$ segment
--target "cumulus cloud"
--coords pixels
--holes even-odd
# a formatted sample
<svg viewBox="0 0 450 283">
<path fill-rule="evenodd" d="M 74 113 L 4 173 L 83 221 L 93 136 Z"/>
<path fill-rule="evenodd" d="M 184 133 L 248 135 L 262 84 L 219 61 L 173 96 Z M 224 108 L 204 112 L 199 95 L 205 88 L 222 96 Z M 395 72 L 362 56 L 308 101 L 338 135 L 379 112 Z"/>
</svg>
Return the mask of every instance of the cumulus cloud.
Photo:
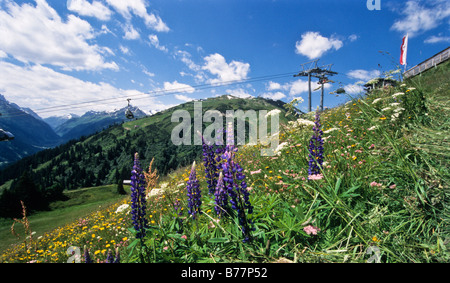
<svg viewBox="0 0 450 283">
<path fill-rule="evenodd" d="M 347 75 L 349 78 L 356 79 L 360 80 L 367 81 L 371 79 L 379 77 L 381 74 L 382 73 L 378 70 L 366 71 L 368 70 L 357 69 L 359 70 L 352 70 L 347 73 Z"/>
<path fill-rule="evenodd" d="M 164 23 L 160 17 L 152 13 L 147 12 L 146 4 L 145 0 L 126 0 L 128 1 L 120 0 L 106 0 L 106 2 L 116 10 L 120 14 L 129 21 L 131 20 L 133 14 L 143 19 L 147 27 L 159 32 L 167 32 L 171 29 Z"/>
<path fill-rule="evenodd" d="M 91 3 L 85 0 L 67 0 L 67 9 L 80 15 L 85 16 L 95 17 L 101 20 L 105 21 L 109 20 L 112 14 L 111 10 L 99 1 L 94 1 Z"/>
<path fill-rule="evenodd" d="M 286 97 L 287 96 L 283 93 L 279 91 L 278 92 L 272 93 L 265 93 L 262 95 L 261 95 L 263 98 L 275 100 L 280 100 Z"/>
<path fill-rule="evenodd" d="M 36 6 L 29 4 L 24 4 L 21 6 L 13 2 L 5 2 L 6 9 L 0 10 L 0 49 L 20 61 L 27 63 L 48 64 L 60 67 L 65 70 L 92 70 L 111 69 L 118 70 L 118 65 L 114 62 L 105 62 L 103 55 L 106 49 L 95 44 L 88 43 L 96 36 L 93 29 L 89 23 L 73 15 L 68 15 L 66 21 L 63 21 L 56 11 L 51 7 L 44 0 L 36 1 Z"/>
<path fill-rule="evenodd" d="M 180 83 L 176 81 L 175 81 L 171 83 L 169 82 L 164 82 L 164 91 L 171 91 L 183 93 L 191 93 L 195 92 L 195 88 L 187 84 Z"/>
<path fill-rule="evenodd" d="M 438 0 L 427 1 L 425 3 L 415 0 L 409 0 L 402 9 L 399 10 L 399 13 L 404 16 L 404 17 L 395 21 L 391 28 L 396 31 L 403 33 L 408 33 L 411 38 L 421 33 L 428 31 L 437 27 L 450 18 L 450 2 L 446 1 Z"/>
<path fill-rule="evenodd" d="M 281 85 L 278 83 L 270 81 L 268 87 L 267 85 L 267 90 L 271 91 L 273 90 L 277 90 L 281 89 Z"/>
<path fill-rule="evenodd" d="M 124 31 L 124 35 L 123 38 L 129 40 L 134 40 L 140 38 L 140 35 L 138 31 L 134 28 L 132 24 L 125 24 L 123 27 Z"/>
<path fill-rule="evenodd" d="M 344 86 L 344 89 L 347 94 L 352 94 L 352 95 L 356 94 L 360 94 L 360 93 L 364 92 L 364 89 L 360 84 L 356 83 L 354 84 L 349 84 Z"/>
<path fill-rule="evenodd" d="M 266 98 L 270 98 L 271 95 L 273 95 L 275 100 L 284 98 L 287 96 L 281 91 L 286 91 L 289 95 L 292 98 L 296 96 L 300 95 L 309 91 L 309 84 L 307 80 L 299 79 L 298 80 L 291 82 L 283 84 L 276 83 L 272 82 L 269 82 L 269 85 L 265 88 L 270 91 L 276 90 L 280 90 L 274 93 L 270 92 L 263 94 L 262 97 Z M 316 82 L 312 81 L 311 84 L 311 91 L 313 92 L 318 86 Z M 331 84 L 327 83 L 323 85 L 325 89 L 329 89 L 331 86 Z"/>
<path fill-rule="evenodd" d="M 205 64 L 202 69 L 207 71 L 212 74 L 217 76 L 217 78 L 208 80 L 213 84 L 219 83 L 218 84 L 230 81 L 241 80 L 246 79 L 248 74 L 250 70 L 250 64 L 232 60 L 230 63 L 227 63 L 225 59 L 222 55 L 216 53 L 204 57 Z"/>
<path fill-rule="evenodd" d="M 185 95 L 177 94 L 176 93 L 175 98 L 182 101 L 187 102 L 194 100 L 194 99 L 187 96 Z"/>
<path fill-rule="evenodd" d="M 150 41 L 150 45 L 162 51 L 167 53 L 168 52 L 168 48 L 164 46 L 160 45 L 159 40 L 157 36 L 158 35 L 152 34 L 148 36 L 148 37 Z"/>
<path fill-rule="evenodd" d="M 333 49 L 338 50 L 343 46 L 343 42 L 339 40 L 332 37 L 328 38 L 323 36 L 318 32 L 307 32 L 301 35 L 302 39 L 296 42 L 296 53 L 303 55 L 311 59 L 315 59 L 319 58 L 326 52 Z"/>
</svg>

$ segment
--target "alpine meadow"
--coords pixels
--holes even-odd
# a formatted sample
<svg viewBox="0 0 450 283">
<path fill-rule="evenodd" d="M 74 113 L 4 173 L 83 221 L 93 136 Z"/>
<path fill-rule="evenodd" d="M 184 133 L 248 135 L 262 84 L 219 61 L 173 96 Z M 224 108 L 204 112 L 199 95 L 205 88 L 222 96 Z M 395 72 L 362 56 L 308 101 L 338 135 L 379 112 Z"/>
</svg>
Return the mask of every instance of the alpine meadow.
<svg viewBox="0 0 450 283">
<path fill-rule="evenodd" d="M 0 38 L 4 32 L 11 40 L 0 40 L 0 109 L 1 146 L 0 173 L 0 263 L 171 263 L 189 264 L 173 278 L 224 276 L 215 265 L 197 269 L 195 263 L 254 264 L 259 276 L 248 273 L 246 277 L 260 277 L 272 263 L 450 263 L 450 152 L 450 75 L 448 13 L 432 13 L 439 9 L 450 12 L 450 5 L 444 1 L 409 0 L 401 4 L 390 1 L 316 1 L 228 1 L 193 1 L 150 1 L 73 0 L 62 3 L 42 0 L 20 3 L 0 0 Z M 19 21 L 21 16 L 35 22 L 46 42 L 31 34 L 32 27 Z M 364 27 L 352 27 L 338 21 L 333 11 L 352 18 L 352 26 L 367 22 Z M 319 8 L 332 19 L 310 17 L 300 8 L 317 12 Z M 434 22 L 426 25 L 413 16 L 428 14 Z M 288 20 L 269 14 L 270 7 L 283 14 Z M 221 33 L 215 44 L 212 39 L 216 31 Z M 368 24 L 384 22 L 375 27 Z M 30 29 L 23 32 L 21 24 Z"/>
</svg>

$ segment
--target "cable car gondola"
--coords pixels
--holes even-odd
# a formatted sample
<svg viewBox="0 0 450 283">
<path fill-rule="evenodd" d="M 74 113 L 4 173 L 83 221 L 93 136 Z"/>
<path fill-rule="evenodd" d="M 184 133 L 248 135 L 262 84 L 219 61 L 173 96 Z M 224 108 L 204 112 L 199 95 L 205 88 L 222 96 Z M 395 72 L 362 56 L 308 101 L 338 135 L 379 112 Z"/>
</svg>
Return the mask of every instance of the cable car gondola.
<svg viewBox="0 0 450 283">
<path fill-rule="evenodd" d="M 2 129 L 0 129 L 0 141 L 9 141 L 14 139 L 14 135 L 11 133 Z"/>
<path fill-rule="evenodd" d="M 127 99 L 128 103 L 128 106 L 126 112 L 125 110 L 125 114 L 126 118 L 131 119 L 135 118 L 134 117 L 134 115 L 130 109 L 130 100 L 132 99 Z"/>
</svg>

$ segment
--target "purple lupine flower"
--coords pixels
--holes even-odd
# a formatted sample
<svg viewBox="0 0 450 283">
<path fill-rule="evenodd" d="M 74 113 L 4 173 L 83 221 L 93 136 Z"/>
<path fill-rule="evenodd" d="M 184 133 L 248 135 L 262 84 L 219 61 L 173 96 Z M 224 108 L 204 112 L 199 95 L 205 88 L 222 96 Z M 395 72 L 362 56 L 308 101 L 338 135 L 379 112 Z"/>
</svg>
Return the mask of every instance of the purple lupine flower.
<svg viewBox="0 0 450 283">
<path fill-rule="evenodd" d="M 195 162 L 194 160 L 191 170 L 189 178 L 186 189 L 187 189 L 188 203 L 188 212 L 191 216 L 192 214 L 193 219 L 196 219 L 197 215 L 197 214 L 201 213 L 201 193 L 198 179 L 197 178 L 195 168 Z"/>
<path fill-rule="evenodd" d="M 106 263 L 114 263 L 114 257 L 111 251 L 112 250 L 108 250 L 106 261 Z"/>
<path fill-rule="evenodd" d="M 215 195 L 215 210 L 219 218 L 223 215 L 228 211 L 228 198 L 227 191 L 224 186 L 223 174 L 224 173 L 220 172 L 219 177 L 214 195 Z"/>
<path fill-rule="evenodd" d="M 219 175 L 217 165 L 217 163 L 221 161 L 215 157 L 215 153 L 214 146 L 212 145 L 207 144 L 207 143 L 202 136 L 202 144 L 203 154 L 204 158 L 203 158 L 205 170 L 205 175 L 208 186 L 209 192 L 210 195 L 214 194 L 215 189 L 217 185 L 217 179 Z"/>
<path fill-rule="evenodd" d="M 120 254 L 119 249 L 117 246 L 116 251 L 115 258 L 113 262 L 114 263 L 120 263 Z"/>
<path fill-rule="evenodd" d="M 323 133 L 321 129 L 320 118 L 320 112 L 317 110 L 315 118 L 315 124 L 313 128 L 313 135 L 310 140 L 309 147 L 309 165 L 308 174 L 309 176 L 314 175 L 320 174 L 323 162 L 323 154 L 324 150 L 323 146 L 324 142 L 322 138 Z"/>
<path fill-rule="evenodd" d="M 131 212 L 133 225 L 136 232 L 136 238 L 140 239 L 145 237 L 148 226 L 148 222 L 146 218 L 146 210 L 145 187 L 145 177 L 141 168 L 138 153 L 135 153 L 134 160 L 134 164 L 132 172 L 131 181 Z"/>
<path fill-rule="evenodd" d="M 93 262 L 90 256 L 89 251 L 85 245 L 84 250 L 84 262 L 87 263 L 91 263 Z"/>
<path fill-rule="evenodd" d="M 250 231 L 254 230 L 252 221 L 247 216 L 253 212 L 253 207 L 250 202 L 249 198 L 249 194 L 245 180 L 245 175 L 241 172 L 243 171 L 239 164 L 234 160 L 237 149 L 234 145 L 227 145 L 226 150 L 222 156 L 223 161 L 222 165 L 223 173 L 223 181 L 231 204 L 231 208 L 235 211 L 238 218 L 238 221 L 244 236 L 243 242 L 247 242 L 251 240 L 251 236 Z"/>
</svg>

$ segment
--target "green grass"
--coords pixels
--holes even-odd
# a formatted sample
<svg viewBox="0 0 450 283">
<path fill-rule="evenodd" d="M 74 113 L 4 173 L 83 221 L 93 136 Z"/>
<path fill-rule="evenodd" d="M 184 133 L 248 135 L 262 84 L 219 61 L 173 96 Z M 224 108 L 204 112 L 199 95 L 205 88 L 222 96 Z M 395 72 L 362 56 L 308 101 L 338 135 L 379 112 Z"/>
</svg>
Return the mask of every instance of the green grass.
<svg viewBox="0 0 450 283">
<path fill-rule="evenodd" d="M 107 206 L 117 202 L 127 197 L 116 194 L 116 185 L 109 185 L 97 187 L 86 188 L 65 192 L 68 199 L 64 201 L 58 201 L 51 204 L 50 211 L 45 211 L 37 212 L 28 217 L 32 231 L 36 232 L 36 238 L 44 233 L 66 225 L 86 216 Z M 3 241 L 0 241 L 0 251 L 3 251 L 12 245 L 22 242 L 23 238 L 18 239 L 12 235 L 10 230 L 13 220 L 0 218 L 0 237 Z M 23 235 L 23 229 L 22 225 L 15 224 L 15 228 L 19 235 Z M 128 192 L 130 190 L 125 188 Z"/>
</svg>

